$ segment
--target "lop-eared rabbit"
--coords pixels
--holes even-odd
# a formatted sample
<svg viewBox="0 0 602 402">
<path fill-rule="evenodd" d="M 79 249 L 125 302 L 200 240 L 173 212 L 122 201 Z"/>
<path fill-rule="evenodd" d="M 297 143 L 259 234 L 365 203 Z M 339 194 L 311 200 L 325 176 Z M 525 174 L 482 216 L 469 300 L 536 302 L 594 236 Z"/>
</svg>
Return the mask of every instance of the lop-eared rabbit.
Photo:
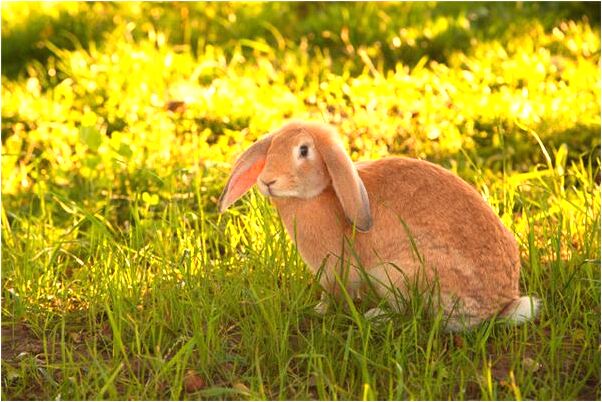
<svg viewBox="0 0 602 402">
<path fill-rule="evenodd" d="M 324 290 L 337 296 L 341 284 L 354 296 L 368 285 L 394 308 L 399 306 L 398 297 L 410 297 L 409 284 L 414 283 L 426 288 L 435 283 L 437 288 L 436 307 L 442 309 L 447 329 L 453 331 L 466 329 L 492 317 L 501 317 L 512 323 L 519 323 L 533 319 L 537 313 L 538 299 L 519 294 L 519 251 L 514 237 L 475 189 L 455 175 L 439 166 L 422 160 L 394 157 L 354 164 L 346 152 L 335 129 L 326 124 L 294 121 L 257 141 L 238 158 L 219 202 L 220 211 L 224 211 L 256 183 L 261 193 L 272 200 L 290 237 L 294 240 L 303 259 L 314 273 L 320 272 L 320 282 Z M 324 297 L 316 307 L 317 312 L 325 312 L 328 298 Z M 371 317 L 380 315 L 382 310 L 372 309 L 365 314 Z"/>
</svg>

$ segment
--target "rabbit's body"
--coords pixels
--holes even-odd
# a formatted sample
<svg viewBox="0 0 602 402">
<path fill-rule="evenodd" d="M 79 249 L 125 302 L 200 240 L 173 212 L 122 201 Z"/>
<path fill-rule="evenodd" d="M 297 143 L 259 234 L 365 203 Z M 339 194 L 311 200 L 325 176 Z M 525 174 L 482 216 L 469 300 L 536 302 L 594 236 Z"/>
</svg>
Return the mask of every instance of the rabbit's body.
<svg viewBox="0 0 602 402">
<path fill-rule="evenodd" d="M 322 285 L 336 293 L 335 272 L 344 277 L 348 292 L 356 293 L 366 278 L 362 270 L 376 280 L 372 283 L 386 295 L 387 289 L 381 285 L 392 282 L 403 295 L 408 281 L 413 284 L 418 274 L 423 272 L 429 282 L 437 281 L 444 310 L 451 314 L 457 313 L 472 318 L 485 319 L 499 312 L 513 300 L 519 297 L 518 281 L 520 265 L 518 249 L 515 239 L 475 190 L 456 176 L 440 167 L 428 162 L 406 158 L 390 158 L 371 162 L 357 163 L 356 167 L 369 195 L 373 226 L 367 233 L 355 232 L 346 219 L 333 188 L 329 187 L 316 197 L 308 199 L 274 197 L 273 201 L 290 236 L 295 242 L 304 260 L 315 273 L 326 262 Z M 345 255 L 352 268 L 341 275 L 340 255 Z M 302 219 L 310 214 L 316 217 L 315 222 Z M 354 250 L 348 250 L 352 243 Z"/>
<path fill-rule="evenodd" d="M 450 172 L 429 162 L 406 158 L 389 158 L 376 161 L 353 164 L 345 152 L 332 128 L 322 124 L 293 122 L 257 142 L 238 159 L 220 201 L 220 209 L 224 210 L 256 182 L 261 192 L 272 199 L 288 232 L 306 263 L 316 274 L 322 267 L 320 280 L 325 290 L 338 294 L 341 282 L 354 296 L 365 285 L 372 287 L 395 307 L 396 292 L 408 297 L 408 285 L 415 284 L 426 289 L 437 289 L 437 299 L 448 319 L 448 329 L 459 329 L 476 324 L 498 314 L 518 323 L 533 318 L 538 304 L 529 297 L 520 297 L 518 287 L 520 263 L 517 242 L 493 211 L 472 187 Z"/>
</svg>

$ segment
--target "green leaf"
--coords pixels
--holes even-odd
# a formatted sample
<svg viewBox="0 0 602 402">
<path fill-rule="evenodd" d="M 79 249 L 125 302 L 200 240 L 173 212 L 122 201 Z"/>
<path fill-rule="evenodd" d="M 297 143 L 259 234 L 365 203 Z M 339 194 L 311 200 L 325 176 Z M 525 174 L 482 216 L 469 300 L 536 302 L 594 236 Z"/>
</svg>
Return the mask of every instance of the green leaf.
<svg viewBox="0 0 602 402">
<path fill-rule="evenodd" d="M 130 146 L 124 143 L 121 143 L 117 152 L 120 155 L 127 158 L 131 157 L 133 155 L 133 151 L 132 151 Z"/>
<path fill-rule="evenodd" d="M 79 132 L 80 138 L 92 151 L 97 151 L 101 143 L 102 139 L 100 133 L 96 127 L 90 126 L 81 126 Z"/>
<path fill-rule="evenodd" d="M 555 166 L 557 174 L 562 175 L 565 173 L 565 168 L 568 157 L 568 147 L 565 142 L 564 144 L 563 142 L 556 153 L 555 164 L 557 165 Z"/>
<path fill-rule="evenodd" d="M 99 156 L 95 155 L 90 155 L 84 159 L 84 162 L 87 167 L 91 169 L 95 169 L 99 164 L 101 162 L 101 158 Z"/>
</svg>

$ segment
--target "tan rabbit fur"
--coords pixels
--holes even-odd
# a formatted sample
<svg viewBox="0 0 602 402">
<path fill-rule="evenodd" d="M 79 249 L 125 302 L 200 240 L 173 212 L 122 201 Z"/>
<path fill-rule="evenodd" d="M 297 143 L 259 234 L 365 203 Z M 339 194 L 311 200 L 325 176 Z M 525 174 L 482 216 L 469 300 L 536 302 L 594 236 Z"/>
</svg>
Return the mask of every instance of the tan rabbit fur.
<svg viewBox="0 0 602 402">
<path fill-rule="evenodd" d="M 533 299 L 520 297 L 518 286 L 520 263 L 516 240 L 478 193 L 472 187 L 450 172 L 429 162 L 407 158 L 391 158 L 354 164 L 344 150 L 336 132 L 331 126 L 317 123 L 291 122 L 254 144 L 238 160 L 220 200 L 220 210 L 224 210 L 256 183 L 263 194 L 270 197 L 299 252 L 312 271 L 317 272 L 322 268 L 320 280 L 325 290 L 337 294 L 341 280 L 350 293 L 357 294 L 368 279 L 380 295 L 395 305 L 393 288 L 406 297 L 407 284 L 422 277 L 421 285 L 437 284 L 440 305 L 448 319 L 448 329 L 458 329 L 473 325 L 498 314 L 517 322 L 532 318 L 537 305 Z"/>
</svg>

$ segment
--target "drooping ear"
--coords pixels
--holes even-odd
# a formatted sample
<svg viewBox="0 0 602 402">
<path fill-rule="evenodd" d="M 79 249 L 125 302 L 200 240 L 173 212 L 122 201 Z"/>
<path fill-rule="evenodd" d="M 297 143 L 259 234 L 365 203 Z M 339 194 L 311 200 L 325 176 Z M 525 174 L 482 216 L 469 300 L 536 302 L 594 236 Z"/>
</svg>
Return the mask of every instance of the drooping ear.
<svg viewBox="0 0 602 402">
<path fill-rule="evenodd" d="M 369 202 L 368 194 L 355 166 L 339 140 L 331 133 L 321 133 L 313 135 L 315 144 L 326 165 L 328 171 L 336 194 L 342 206 L 347 219 L 356 226 L 357 231 L 366 232 L 372 227 L 372 219 Z"/>
<path fill-rule="evenodd" d="M 271 143 L 272 135 L 268 135 L 255 143 L 250 147 L 239 157 L 235 163 L 230 177 L 220 197 L 218 204 L 220 212 L 224 212 L 227 208 L 245 193 L 255 184 L 257 178 L 262 171 L 266 161 L 267 152 Z"/>
</svg>

